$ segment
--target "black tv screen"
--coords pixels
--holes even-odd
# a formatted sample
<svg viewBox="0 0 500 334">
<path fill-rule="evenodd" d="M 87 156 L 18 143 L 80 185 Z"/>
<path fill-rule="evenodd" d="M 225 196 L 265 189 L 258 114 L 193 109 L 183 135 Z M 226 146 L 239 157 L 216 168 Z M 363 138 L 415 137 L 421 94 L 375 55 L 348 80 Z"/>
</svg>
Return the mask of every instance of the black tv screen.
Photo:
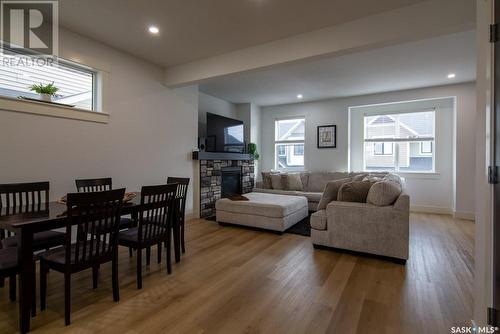
<svg viewBox="0 0 500 334">
<path fill-rule="evenodd" d="M 244 125 L 242 121 L 237 120 L 222 116 L 210 113 L 207 113 L 206 147 L 206 151 L 211 152 L 229 152 L 244 153 L 245 149 L 244 136 Z"/>
</svg>

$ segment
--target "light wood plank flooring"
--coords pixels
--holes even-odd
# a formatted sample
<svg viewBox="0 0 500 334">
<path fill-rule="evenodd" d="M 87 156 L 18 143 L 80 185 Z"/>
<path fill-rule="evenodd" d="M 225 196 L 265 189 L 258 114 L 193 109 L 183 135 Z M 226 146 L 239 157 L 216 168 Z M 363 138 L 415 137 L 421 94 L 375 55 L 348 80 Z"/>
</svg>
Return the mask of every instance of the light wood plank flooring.
<svg viewBox="0 0 500 334">
<path fill-rule="evenodd" d="M 102 267 L 99 288 L 92 291 L 91 272 L 75 275 L 72 281 L 72 324 L 65 328 L 63 317 L 63 276 L 55 272 L 49 274 L 48 300 L 47 310 L 39 313 L 32 321 L 33 332 L 46 333 L 72 332 L 79 333 L 344 333 L 450 333 L 450 326 L 468 325 L 472 315 L 472 304 L 474 223 L 439 215 L 411 214 L 411 259 L 404 266 L 377 259 L 356 256 L 325 250 L 314 250 L 309 238 L 290 234 L 280 235 L 231 227 L 220 227 L 213 221 L 191 220 L 187 227 L 187 252 L 180 263 L 174 265 L 173 275 L 167 275 L 165 265 L 157 266 L 154 248 L 151 266 L 144 270 L 143 290 L 136 290 L 135 275 L 135 258 L 129 260 L 127 248 L 120 249 L 120 277 L 121 301 L 113 304 L 111 288 L 111 269 L 109 265 Z M 0 333 L 12 333 L 17 331 L 17 304 L 8 302 L 8 287 L 0 289 Z"/>
</svg>

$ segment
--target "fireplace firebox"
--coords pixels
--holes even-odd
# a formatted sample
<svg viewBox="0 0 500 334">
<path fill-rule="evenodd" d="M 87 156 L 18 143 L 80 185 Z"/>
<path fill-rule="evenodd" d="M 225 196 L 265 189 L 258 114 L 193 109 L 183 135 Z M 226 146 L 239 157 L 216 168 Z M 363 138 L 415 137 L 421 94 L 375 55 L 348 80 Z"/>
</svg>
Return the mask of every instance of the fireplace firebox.
<svg viewBox="0 0 500 334">
<path fill-rule="evenodd" d="M 241 186 L 241 182 L 242 172 L 241 167 L 222 167 L 221 170 L 221 197 L 224 198 L 232 196 L 241 194 L 242 191 Z"/>
</svg>

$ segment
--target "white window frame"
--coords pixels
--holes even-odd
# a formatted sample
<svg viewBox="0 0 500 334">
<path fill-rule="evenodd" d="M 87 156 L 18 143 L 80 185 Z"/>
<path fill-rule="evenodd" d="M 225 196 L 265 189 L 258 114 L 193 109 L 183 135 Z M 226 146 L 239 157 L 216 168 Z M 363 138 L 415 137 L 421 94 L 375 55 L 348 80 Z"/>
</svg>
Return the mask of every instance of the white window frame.
<svg viewBox="0 0 500 334">
<path fill-rule="evenodd" d="M 108 123 L 110 116 L 106 111 L 108 109 L 108 102 L 105 93 L 107 89 L 109 79 L 109 72 L 110 64 L 106 64 L 97 59 L 88 59 L 89 65 L 81 63 L 81 60 L 73 61 L 69 59 L 59 57 L 58 61 L 64 62 L 65 65 L 77 68 L 81 68 L 93 72 L 93 110 L 84 109 L 55 104 L 51 104 L 29 100 L 23 100 L 6 96 L 0 96 L 0 110 L 11 111 L 45 116 L 71 119 L 91 122 L 104 123 Z"/>
<path fill-rule="evenodd" d="M 306 129 L 306 116 L 293 116 L 289 117 L 283 118 L 278 118 L 274 119 L 274 170 L 284 170 L 282 171 L 290 170 L 298 170 L 296 171 L 304 170 L 305 166 L 306 148 L 305 142 L 306 134 L 305 135 Z M 304 162 L 303 166 L 299 166 L 290 168 L 285 168 L 279 167 L 278 160 L 278 156 L 277 151 L 280 144 L 290 145 L 299 144 L 304 144 L 304 152 L 303 156 Z M 304 140 L 277 140 L 277 136 L 278 132 L 277 127 L 279 121 L 294 120 L 298 120 L 299 119 L 304 119 Z"/>
<path fill-rule="evenodd" d="M 363 130 L 363 147 L 366 143 L 373 142 L 371 143 L 389 142 L 393 143 L 394 169 L 395 172 L 399 172 L 421 174 L 436 174 L 436 167 L 435 169 L 436 162 L 436 112 L 435 108 L 430 108 L 426 109 L 412 111 L 404 110 L 393 112 L 371 112 L 364 113 L 362 118 Z M 434 112 L 433 132 L 435 136 L 413 138 L 409 138 L 375 137 L 371 139 L 367 139 L 365 121 L 365 117 L 388 115 L 406 114 L 411 113 L 425 112 L 430 111 Z M 430 141 L 433 143 L 432 148 L 432 153 L 425 156 L 432 157 L 432 170 L 426 171 L 408 171 L 406 170 L 400 171 L 400 167 L 399 144 L 408 144 L 408 152 L 410 149 L 410 142 L 423 142 L 425 141 Z M 363 169 L 366 171 L 371 171 L 366 168 L 366 150 L 363 148 Z M 409 166 L 410 157 L 409 153 L 407 158 Z"/>
</svg>

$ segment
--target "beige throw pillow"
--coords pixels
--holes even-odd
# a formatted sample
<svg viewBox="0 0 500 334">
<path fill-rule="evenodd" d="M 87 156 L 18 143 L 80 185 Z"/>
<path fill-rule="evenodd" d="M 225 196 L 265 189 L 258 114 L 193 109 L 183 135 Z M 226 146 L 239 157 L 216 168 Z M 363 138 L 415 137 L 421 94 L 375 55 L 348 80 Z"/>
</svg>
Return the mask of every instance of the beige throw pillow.
<svg viewBox="0 0 500 334">
<path fill-rule="evenodd" d="M 399 175 L 393 174 L 394 173 L 390 173 L 386 175 L 382 180 L 387 181 L 391 181 L 397 183 L 403 187 L 403 183 L 404 183 Z"/>
<path fill-rule="evenodd" d="M 367 198 L 367 202 L 374 205 L 381 206 L 385 206 L 392 205 L 398 198 L 402 191 L 401 185 L 396 182 L 390 181 L 381 181 L 374 184 L 370 189 Z"/>
<path fill-rule="evenodd" d="M 361 181 L 367 176 L 369 175 L 366 173 L 361 173 L 363 174 L 359 174 L 352 177 L 352 181 Z"/>
<path fill-rule="evenodd" d="M 272 174 L 270 175 L 271 179 L 272 189 L 279 190 L 284 190 L 285 188 L 284 182 L 283 181 L 285 174 Z"/>
<path fill-rule="evenodd" d="M 369 191 L 372 184 L 370 181 L 354 181 L 343 184 L 340 188 L 338 192 L 337 199 L 338 201 L 351 202 L 355 202 L 366 203 L 367 196 Z"/>
<path fill-rule="evenodd" d="M 303 190 L 306 190 L 308 186 L 308 184 L 310 173 L 307 171 L 300 173 L 301 182 L 302 184 Z"/>
<path fill-rule="evenodd" d="M 303 186 L 300 173 L 288 173 L 290 174 L 285 174 L 283 179 L 285 184 L 284 186 L 285 190 L 294 191 L 303 191 Z"/>
<path fill-rule="evenodd" d="M 317 211 L 325 209 L 330 202 L 338 200 L 337 199 L 338 191 L 341 186 L 346 183 L 351 181 L 351 179 L 349 178 L 346 178 L 342 179 L 331 181 L 326 184 L 325 189 L 323 193 L 317 208 Z"/>
<path fill-rule="evenodd" d="M 263 172 L 261 173 L 262 177 L 262 183 L 263 189 L 272 189 L 271 174 L 270 172 Z"/>
</svg>

